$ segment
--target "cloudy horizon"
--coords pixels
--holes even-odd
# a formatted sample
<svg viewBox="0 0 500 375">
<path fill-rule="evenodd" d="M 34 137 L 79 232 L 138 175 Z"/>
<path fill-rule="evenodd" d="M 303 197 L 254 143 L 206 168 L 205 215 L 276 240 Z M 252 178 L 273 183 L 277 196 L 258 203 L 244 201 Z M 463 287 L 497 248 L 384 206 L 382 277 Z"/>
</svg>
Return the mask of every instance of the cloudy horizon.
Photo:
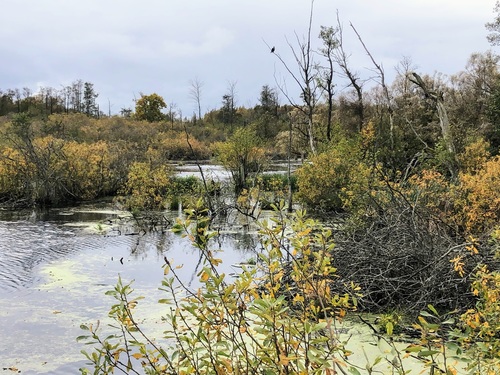
<svg viewBox="0 0 500 375">
<path fill-rule="evenodd" d="M 59 88 L 79 79 L 93 83 L 102 112 L 118 113 L 123 108 L 134 108 L 134 98 L 155 92 L 163 97 L 168 104 L 174 103 L 178 111 L 189 118 L 197 109 L 190 96 L 191 82 L 197 79 L 203 82 L 201 100 L 202 112 L 218 108 L 231 83 L 235 83 L 237 105 L 249 107 L 256 104 L 263 85 L 275 86 L 284 82 L 293 94 L 296 89 L 281 63 L 268 49 L 273 45 L 285 61 L 293 66 L 293 57 L 289 44 L 297 46 L 296 36 L 300 39 L 307 34 L 311 2 L 307 0 L 262 0 L 246 1 L 216 0 L 209 2 L 198 0 L 145 0 L 139 3 L 129 0 L 84 1 L 52 0 L 3 0 L 1 16 L 0 53 L 3 59 L 0 74 L 0 90 L 28 87 L 35 91 L 40 87 Z M 487 31 L 484 24 L 493 20 L 495 0 L 461 1 L 443 0 L 373 0 L 368 2 L 361 0 L 343 1 L 315 0 L 312 31 L 313 49 L 321 46 L 317 37 L 321 25 L 335 26 L 338 13 L 344 29 L 344 46 L 350 57 L 350 66 L 366 79 L 373 75 L 371 63 L 348 23 L 353 23 L 375 59 L 384 65 L 389 83 L 394 76 L 394 68 L 404 57 L 409 57 L 420 73 L 432 75 L 436 72 L 451 75 L 463 70 L 471 54 L 491 49 L 486 39 Z M 340 81 L 337 90 L 343 90 Z"/>
</svg>

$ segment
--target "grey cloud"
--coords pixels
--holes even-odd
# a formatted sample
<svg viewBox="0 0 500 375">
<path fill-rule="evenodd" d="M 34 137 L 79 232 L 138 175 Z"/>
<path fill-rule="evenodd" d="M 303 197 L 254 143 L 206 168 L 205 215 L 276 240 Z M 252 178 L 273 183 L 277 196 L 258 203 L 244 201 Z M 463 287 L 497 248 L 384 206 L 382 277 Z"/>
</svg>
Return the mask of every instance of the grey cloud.
<svg viewBox="0 0 500 375">
<path fill-rule="evenodd" d="M 79 78 L 93 82 L 105 107 L 111 102 L 115 111 L 133 105 L 133 94 L 157 92 L 169 102 L 176 102 L 183 112 L 189 115 L 194 107 L 189 98 L 189 80 L 197 76 L 206 83 L 201 105 L 206 109 L 218 107 L 229 81 L 237 81 L 238 102 L 244 105 L 256 102 L 262 84 L 275 85 L 275 77 L 286 77 L 286 71 L 268 51 L 266 44 L 275 45 L 282 56 L 293 65 L 293 57 L 285 38 L 294 43 L 296 34 L 301 38 L 307 31 L 310 1 L 304 0 L 168 0 L 93 0 L 81 1 L 59 0 L 3 0 L 0 15 L 0 54 L 1 58 L 0 89 L 28 86 L 35 90 L 39 81 L 56 88 Z M 370 73 L 365 69 L 371 65 L 358 41 L 349 28 L 349 22 L 353 22 L 376 59 L 384 64 L 389 76 L 394 65 L 404 56 L 410 56 L 423 72 L 432 74 L 435 70 L 450 74 L 464 68 L 466 60 L 471 53 L 488 49 L 484 24 L 492 19 L 494 0 L 480 0 L 471 5 L 470 0 L 354 0 L 346 1 L 314 0 L 313 43 L 318 46 L 317 37 L 320 25 L 335 25 L 337 9 L 344 26 L 346 49 L 350 52 L 353 67 L 367 77 Z M 293 91 L 292 81 L 287 79 L 288 87 Z"/>
</svg>

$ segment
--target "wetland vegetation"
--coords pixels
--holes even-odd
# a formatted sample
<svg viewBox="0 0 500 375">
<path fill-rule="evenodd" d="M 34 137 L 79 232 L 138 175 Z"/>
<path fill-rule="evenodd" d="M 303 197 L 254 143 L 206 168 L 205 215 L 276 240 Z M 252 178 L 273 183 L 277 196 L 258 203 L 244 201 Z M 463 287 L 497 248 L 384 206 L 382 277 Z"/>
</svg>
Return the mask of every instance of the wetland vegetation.
<svg viewBox="0 0 500 375">
<path fill-rule="evenodd" d="M 272 50 L 302 90 L 300 102 L 279 103 L 277 90 L 263 85 L 257 107 L 236 107 L 234 85 L 223 95 L 221 108 L 183 119 L 156 94 L 142 95 L 134 109 L 123 109 L 120 116 L 104 116 L 95 106 L 96 93 L 89 82 L 76 81 L 64 91 L 42 90 L 35 95 L 18 95 L 18 88 L 0 92 L 0 200 L 5 209 L 35 209 L 87 202 L 107 197 L 130 216 L 133 233 L 117 230 L 115 236 L 175 233 L 196 251 L 195 277 L 189 282 L 179 276 L 182 262 L 171 257 L 163 243 L 157 246 L 160 292 L 156 334 L 147 332 L 141 324 L 142 299 L 134 294 L 130 280 L 121 277 L 107 295 L 115 300 L 108 314 L 115 330 L 85 321 L 79 341 L 91 344 L 84 353 L 91 365 L 81 373 L 214 374 L 312 374 L 407 373 L 410 360 L 429 373 L 497 374 L 500 363 L 500 226 L 500 85 L 499 56 L 490 51 L 472 54 L 464 70 L 450 77 L 418 73 L 407 58 L 398 65 L 393 83 L 386 82 L 383 68 L 372 58 L 378 85 L 368 89 L 350 69 L 339 26 L 323 28 L 317 52 L 307 42 L 289 46 L 302 54 L 293 69 Z M 236 220 L 242 233 L 255 226 L 251 259 L 239 260 L 237 272 L 228 272 L 222 241 Z M 371 331 L 373 344 L 386 345 L 379 355 L 361 357 L 341 326 L 355 316 Z M 172 162 L 195 162 L 199 177 L 179 175 Z M 211 162 L 227 171 L 225 179 L 208 172 L 199 164 Z M 349 90 L 335 92 L 332 77 L 347 76 Z M 285 160 L 285 170 L 273 174 L 269 167 L 277 160 Z M 399 333 L 412 340 L 402 345 Z M 122 254 L 113 267 L 125 260 Z"/>
</svg>

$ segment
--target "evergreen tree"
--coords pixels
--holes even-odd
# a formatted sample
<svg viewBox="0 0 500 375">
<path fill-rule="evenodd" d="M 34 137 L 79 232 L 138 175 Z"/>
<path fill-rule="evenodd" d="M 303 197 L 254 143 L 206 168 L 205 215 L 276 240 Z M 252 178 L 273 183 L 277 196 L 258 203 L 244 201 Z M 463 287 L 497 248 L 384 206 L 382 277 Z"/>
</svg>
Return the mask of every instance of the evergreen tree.
<svg viewBox="0 0 500 375">
<path fill-rule="evenodd" d="M 98 97 L 98 93 L 96 93 L 94 89 L 93 84 L 89 82 L 84 82 L 83 103 L 83 111 L 86 115 L 98 117 L 99 113 L 99 108 L 96 102 L 96 98 Z"/>
</svg>

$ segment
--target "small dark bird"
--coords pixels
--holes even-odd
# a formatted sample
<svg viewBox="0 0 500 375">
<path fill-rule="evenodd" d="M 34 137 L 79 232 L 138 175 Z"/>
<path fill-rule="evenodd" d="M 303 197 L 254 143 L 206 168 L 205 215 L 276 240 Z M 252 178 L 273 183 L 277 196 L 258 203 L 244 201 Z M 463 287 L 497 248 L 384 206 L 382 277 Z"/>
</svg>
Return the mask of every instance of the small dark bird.
<svg viewBox="0 0 500 375">
<path fill-rule="evenodd" d="M 272 47 L 270 52 L 273 53 L 275 52 L 275 47 L 274 46 Z"/>
</svg>

